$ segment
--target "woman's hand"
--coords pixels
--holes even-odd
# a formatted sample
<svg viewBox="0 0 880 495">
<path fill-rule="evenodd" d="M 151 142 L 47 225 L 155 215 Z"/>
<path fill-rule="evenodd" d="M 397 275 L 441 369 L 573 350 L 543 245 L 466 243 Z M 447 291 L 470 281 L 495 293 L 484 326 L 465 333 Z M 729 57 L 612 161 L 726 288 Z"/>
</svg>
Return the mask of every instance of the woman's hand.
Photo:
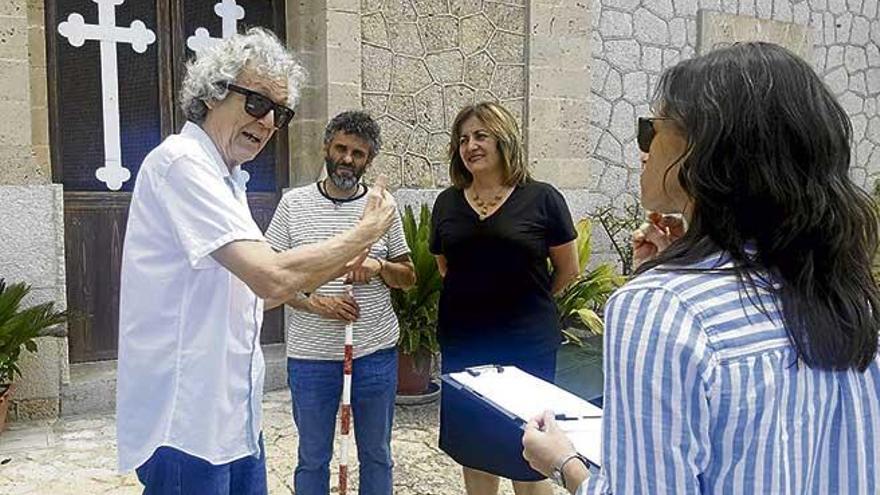
<svg viewBox="0 0 880 495">
<path fill-rule="evenodd" d="M 552 411 L 545 411 L 543 415 L 533 418 L 527 423 L 522 442 L 524 447 L 523 456 L 532 468 L 546 476 L 551 473 L 555 463 L 564 456 L 575 451 L 571 442 L 557 425 Z"/>
<path fill-rule="evenodd" d="M 648 221 L 633 232 L 632 240 L 633 254 L 633 270 L 637 269 L 641 264 L 654 258 L 676 240 L 682 237 L 685 232 L 685 224 L 680 217 L 672 215 L 662 215 L 655 212 L 648 215 Z"/>
<path fill-rule="evenodd" d="M 540 416 L 536 417 L 529 421 L 526 427 L 522 442 L 524 447 L 523 456 L 533 469 L 547 476 L 566 458 L 575 453 L 575 448 L 564 432 L 557 425 L 553 411 L 546 411 Z M 583 463 L 569 461 L 564 467 L 563 472 L 566 490 L 574 494 L 589 475 L 587 468 Z"/>
</svg>

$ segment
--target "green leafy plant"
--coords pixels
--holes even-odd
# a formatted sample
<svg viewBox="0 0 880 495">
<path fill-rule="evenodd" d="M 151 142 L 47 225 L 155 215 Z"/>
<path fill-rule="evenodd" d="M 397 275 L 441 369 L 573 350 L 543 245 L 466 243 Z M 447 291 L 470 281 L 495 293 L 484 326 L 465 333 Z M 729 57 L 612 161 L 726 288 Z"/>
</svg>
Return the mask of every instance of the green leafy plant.
<svg viewBox="0 0 880 495">
<path fill-rule="evenodd" d="M 411 207 L 407 206 L 402 216 L 403 229 L 411 254 L 417 280 L 415 285 L 408 290 L 392 289 L 392 303 L 400 323 L 400 336 L 397 348 L 404 354 L 432 358 L 439 350 L 436 332 L 439 298 L 442 285 L 441 277 L 434 257 L 429 251 L 430 219 L 430 211 L 427 205 L 422 204 L 417 222 Z"/>
<path fill-rule="evenodd" d="M 587 272 L 586 268 L 592 255 L 592 222 L 585 218 L 576 223 L 577 236 L 576 243 L 579 261 L 579 276 L 555 298 L 561 325 L 567 343 L 582 345 L 582 338 L 571 328 L 578 323 L 591 333 L 598 335 L 603 332 L 603 322 L 599 313 L 612 292 L 625 281 L 625 277 L 617 274 L 611 263 L 602 263 Z"/>
<path fill-rule="evenodd" d="M 4 279 L 0 279 L 0 387 L 9 384 L 16 375 L 20 377 L 21 373 L 18 363 L 22 347 L 31 352 L 37 352 L 37 346 L 34 340 L 45 329 L 64 322 L 66 318 L 65 312 L 59 312 L 54 309 L 54 303 L 50 302 L 22 309 L 21 304 L 23 299 L 30 291 L 30 287 L 22 282 L 7 286 Z"/>
</svg>

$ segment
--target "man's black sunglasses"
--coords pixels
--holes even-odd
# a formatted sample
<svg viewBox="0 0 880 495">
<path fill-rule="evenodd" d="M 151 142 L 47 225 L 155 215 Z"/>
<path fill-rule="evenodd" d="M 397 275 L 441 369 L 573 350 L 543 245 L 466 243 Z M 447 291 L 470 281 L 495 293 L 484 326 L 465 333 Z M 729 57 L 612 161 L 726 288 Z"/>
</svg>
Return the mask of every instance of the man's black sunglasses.
<svg viewBox="0 0 880 495">
<path fill-rule="evenodd" d="M 654 127 L 654 121 L 661 120 L 671 120 L 667 117 L 638 117 L 637 134 L 637 142 L 640 150 L 645 153 L 649 153 L 650 146 L 656 134 L 656 131 Z"/>
<path fill-rule="evenodd" d="M 258 92 L 231 83 L 226 86 L 228 90 L 241 94 L 245 96 L 245 110 L 248 115 L 258 119 L 264 117 L 269 111 L 273 111 L 275 128 L 281 129 L 287 126 L 294 116 L 295 111 L 286 106 L 278 104 L 266 96 Z"/>
</svg>

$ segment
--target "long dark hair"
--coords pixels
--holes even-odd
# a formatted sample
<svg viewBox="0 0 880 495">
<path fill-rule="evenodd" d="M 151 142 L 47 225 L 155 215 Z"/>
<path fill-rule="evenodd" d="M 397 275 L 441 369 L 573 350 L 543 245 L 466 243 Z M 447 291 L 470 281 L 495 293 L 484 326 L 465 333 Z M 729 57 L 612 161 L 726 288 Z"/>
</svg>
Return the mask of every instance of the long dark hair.
<svg viewBox="0 0 880 495">
<path fill-rule="evenodd" d="M 851 128 L 849 118 L 808 64 L 783 48 L 769 43 L 742 43 L 677 64 L 662 75 L 654 100 L 659 113 L 678 122 L 688 135 L 687 150 L 680 159 L 679 181 L 693 201 L 693 212 L 688 232 L 653 261 L 640 267 L 640 272 L 661 264 L 673 267 L 692 264 L 722 250 L 734 260 L 734 271 L 748 293 L 769 287 L 777 294 L 790 342 L 808 366 L 827 369 L 867 368 L 877 352 L 880 321 L 880 292 L 870 268 L 878 243 L 877 215 L 873 200 L 849 179 Z"/>
</svg>

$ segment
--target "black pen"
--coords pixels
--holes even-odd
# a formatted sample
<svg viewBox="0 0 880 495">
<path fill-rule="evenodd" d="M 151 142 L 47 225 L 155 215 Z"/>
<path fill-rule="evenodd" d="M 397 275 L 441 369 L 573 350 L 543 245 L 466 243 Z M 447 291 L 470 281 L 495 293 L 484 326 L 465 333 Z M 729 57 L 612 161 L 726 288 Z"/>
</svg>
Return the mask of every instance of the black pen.
<svg viewBox="0 0 880 495">
<path fill-rule="evenodd" d="M 573 421 L 583 419 L 600 419 L 603 417 L 600 415 L 576 416 L 568 416 L 564 414 L 555 414 L 555 420 L 560 421 Z"/>
</svg>

